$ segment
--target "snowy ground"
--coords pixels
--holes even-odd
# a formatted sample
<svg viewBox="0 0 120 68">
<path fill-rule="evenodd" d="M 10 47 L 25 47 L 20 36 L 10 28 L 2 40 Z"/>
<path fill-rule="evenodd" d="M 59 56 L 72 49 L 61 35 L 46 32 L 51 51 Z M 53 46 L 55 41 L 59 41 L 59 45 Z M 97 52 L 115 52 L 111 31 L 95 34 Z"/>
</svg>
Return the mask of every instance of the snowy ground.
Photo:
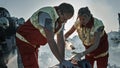
<svg viewBox="0 0 120 68">
<path fill-rule="evenodd" d="M 39 62 L 40 68 L 47 68 L 53 66 L 58 63 L 58 62 L 51 52 L 49 48 L 49 46 L 42 46 L 39 51 Z M 119 44 L 113 43 L 110 39 L 109 41 L 110 47 L 109 48 L 110 56 L 109 57 L 109 61 L 108 68 L 120 68 L 120 64 L 119 66 L 120 62 L 120 58 L 119 60 L 120 54 L 120 42 Z M 74 47 L 77 47 L 76 50 L 73 51 L 84 51 L 82 50 L 84 50 L 84 46 L 83 48 L 82 44 L 77 36 L 74 36 L 70 41 L 74 44 L 72 45 L 77 45 Z M 10 60 L 8 64 L 8 68 L 17 68 L 17 62 L 16 57 L 18 56 L 16 56 Z M 70 58 L 72 54 L 71 53 L 72 51 L 68 50 L 66 50 L 66 59 L 69 59 Z M 82 46 L 79 46 L 80 45 Z M 43 62 L 40 62 L 41 61 Z"/>
<path fill-rule="evenodd" d="M 17 55 L 15 56 L 9 61 L 7 65 L 8 65 L 8 68 L 18 68 L 17 65 Z"/>
</svg>

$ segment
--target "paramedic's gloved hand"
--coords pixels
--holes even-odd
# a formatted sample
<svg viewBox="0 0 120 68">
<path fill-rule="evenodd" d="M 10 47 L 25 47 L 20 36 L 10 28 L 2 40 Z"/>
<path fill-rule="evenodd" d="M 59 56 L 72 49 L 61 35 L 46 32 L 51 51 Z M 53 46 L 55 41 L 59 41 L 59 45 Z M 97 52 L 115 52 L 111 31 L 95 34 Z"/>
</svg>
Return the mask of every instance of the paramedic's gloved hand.
<svg viewBox="0 0 120 68">
<path fill-rule="evenodd" d="M 73 52 L 71 53 L 75 54 L 72 58 L 73 60 L 80 61 L 81 59 L 82 56 L 83 58 L 84 54 L 83 52 L 79 53 Z"/>
<path fill-rule="evenodd" d="M 73 68 L 74 67 L 72 63 L 69 61 L 65 60 L 60 64 L 60 68 Z"/>
</svg>

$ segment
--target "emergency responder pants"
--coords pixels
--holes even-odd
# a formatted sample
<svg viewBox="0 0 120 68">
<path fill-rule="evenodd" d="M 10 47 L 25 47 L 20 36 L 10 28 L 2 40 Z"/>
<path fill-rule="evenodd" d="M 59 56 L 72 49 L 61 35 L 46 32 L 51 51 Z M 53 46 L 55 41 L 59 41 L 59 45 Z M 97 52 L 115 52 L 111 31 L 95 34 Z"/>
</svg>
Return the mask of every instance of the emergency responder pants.
<svg viewBox="0 0 120 68">
<path fill-rule="evenodd" d="M 28 43 L 25 42 L 20 40 L 21 39 L 16 38 L 16 44 L 19 50 L 19 52 L 21 56 L 22 61 L 24 68 L 39 68 L 38 61 L 38 48 L 35 48 Z"/>
<path fill-rule="evenodd" d="M 103 57 L 95 58 L 92 56 L 86 56 L 85 58 L 89 61 L 92 66 L 92 68 L 94 68 L 94 63 L 96 60 L 97 68 L 107 68 L 108 62 L 108 58 L 109 54 L 107 54 L 107 55 Z"/>
</svg>

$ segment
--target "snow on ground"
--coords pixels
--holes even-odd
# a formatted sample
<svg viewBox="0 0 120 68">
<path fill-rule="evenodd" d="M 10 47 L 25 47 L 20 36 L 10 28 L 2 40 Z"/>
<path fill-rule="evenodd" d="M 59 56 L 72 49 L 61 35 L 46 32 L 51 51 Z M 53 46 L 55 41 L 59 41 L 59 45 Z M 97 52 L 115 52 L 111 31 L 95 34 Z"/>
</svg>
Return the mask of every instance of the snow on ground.
<svg viewBox="0 0 120 68">
<path fill-rule="evenodd" d="M 56 65 L 58 63 L 59 63 L 55 57 L 53 55 L 49 48 L 48 44 L 45 45 L 47 46 L 41 46 L 39 50 L 39 64 L 40 68 L 46 68 Z M 108 40 L 109 38 L 109 52 L 110 54 L 109 59 L 108 68 L 120 68 L 120 64 L 119 66 L 120 62 L 120 58 L 119 60 L 120 54 L 120 43 L 117 44 L 113 42 L 110 38 L 112 37 L 110 34 Z M 69 58 L 73 55 L 70 53 L 74 51 L 79 52 L 84 50 L 84 47 L 83 47 L 81 42 L 78 37 L 79 36 L 75 36 L 71 39 L 68 40 L 71 41 L 76 48 L 76 50 L 71 51 L 73 50 L 66 50 L 65 54 L 66 54 L 65 58 L 67 59 L 71 59 Z M 16 57 L 18 56 L 16 56 L 12 58 L 7 65 L 8 65 L 8 68 L 17 68 L 17 62 Z"/>
<path fill-rule="evenodd" d="M 120 44 L 117 44 L 111 41 L 110 39 L 111 37 L 111 35 L 109 35 L 110 37 L 108 38 L 109 40 L 109 53 L 110 51 L 109 61 L 108 68 L 120 68 L 120 64 L 119 66 L 120 61 L 119 56 L 120 58 Z M 40 48 L 40 54 L 39 58 L 40 56 L 39 60 L 43 62 L 40 62 L 40 68 L 44 68 L 52 66 L 58 63 L 58 62 L 54 56 L 52 54 L 49 48 L 49 46 L 44 46 Z M 75 47 L 76 49 L 72 51 L 68 50 L 66 50 L 66 54 L 65 58 L 68 59 L 70 59 L 71 55 L 72 56 L 71 52 L 76 51 L 76 52 L 80 52 L 84 50 L 84 46 L 83 48 L 82 43 L 79 39 L 78 36 L 75 36 L 71 39 L 68 40 L 71 41 Z"/>
<path fill-rule="evenodd" d="M 18 68 L 17 63 L 17 55 L 16 55 L 11 59 L 10 60 L 7 65 L 8 67 L 9 68 Z"/>
<path fill-rule="evenodd" d="M 109 65 L 107 66 L 112 66 L 109 68 L 120 68 L 120 58 L 119 60 L 120 54 L 120 42 L 117 41 L 120 41 L 120 34 L 119 36 L 120 32 L 110 32 L 109 34 L 108 32 L 109 45 L 109 52 L 110 52 L 109 56 L 110 54 L 109 59 Z"/>
</svg>

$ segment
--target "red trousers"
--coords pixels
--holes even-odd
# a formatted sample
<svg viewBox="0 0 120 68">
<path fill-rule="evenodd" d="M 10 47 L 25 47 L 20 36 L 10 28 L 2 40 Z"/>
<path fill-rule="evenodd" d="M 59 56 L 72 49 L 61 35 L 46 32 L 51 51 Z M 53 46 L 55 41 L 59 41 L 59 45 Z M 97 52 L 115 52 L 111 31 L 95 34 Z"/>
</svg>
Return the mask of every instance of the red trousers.
<svg viewBox="0 0 120 68">
<path fill-rule="evenodd" d="M 86 56 L 85 58 L 89 61 L 92 66 L 92 68 L 94 68 L 94 63 L 96 60 L 97 68 L 107 68 L 108 62 L 108 55 L 106 55 L 106 56 L 98 58 L 94 59 L 96 58 L 93 58 L 93 56 Z"/>
<path fill-rule="evenodd" d="M 18 47 L 22 60 L 22 61 L 24 68 L 39 68 L 38 61 L 38 48 L 35 48 L 29 44 L 22 41 L 17 38 L 16 39 L 16 43 Z"/>
</svg>

